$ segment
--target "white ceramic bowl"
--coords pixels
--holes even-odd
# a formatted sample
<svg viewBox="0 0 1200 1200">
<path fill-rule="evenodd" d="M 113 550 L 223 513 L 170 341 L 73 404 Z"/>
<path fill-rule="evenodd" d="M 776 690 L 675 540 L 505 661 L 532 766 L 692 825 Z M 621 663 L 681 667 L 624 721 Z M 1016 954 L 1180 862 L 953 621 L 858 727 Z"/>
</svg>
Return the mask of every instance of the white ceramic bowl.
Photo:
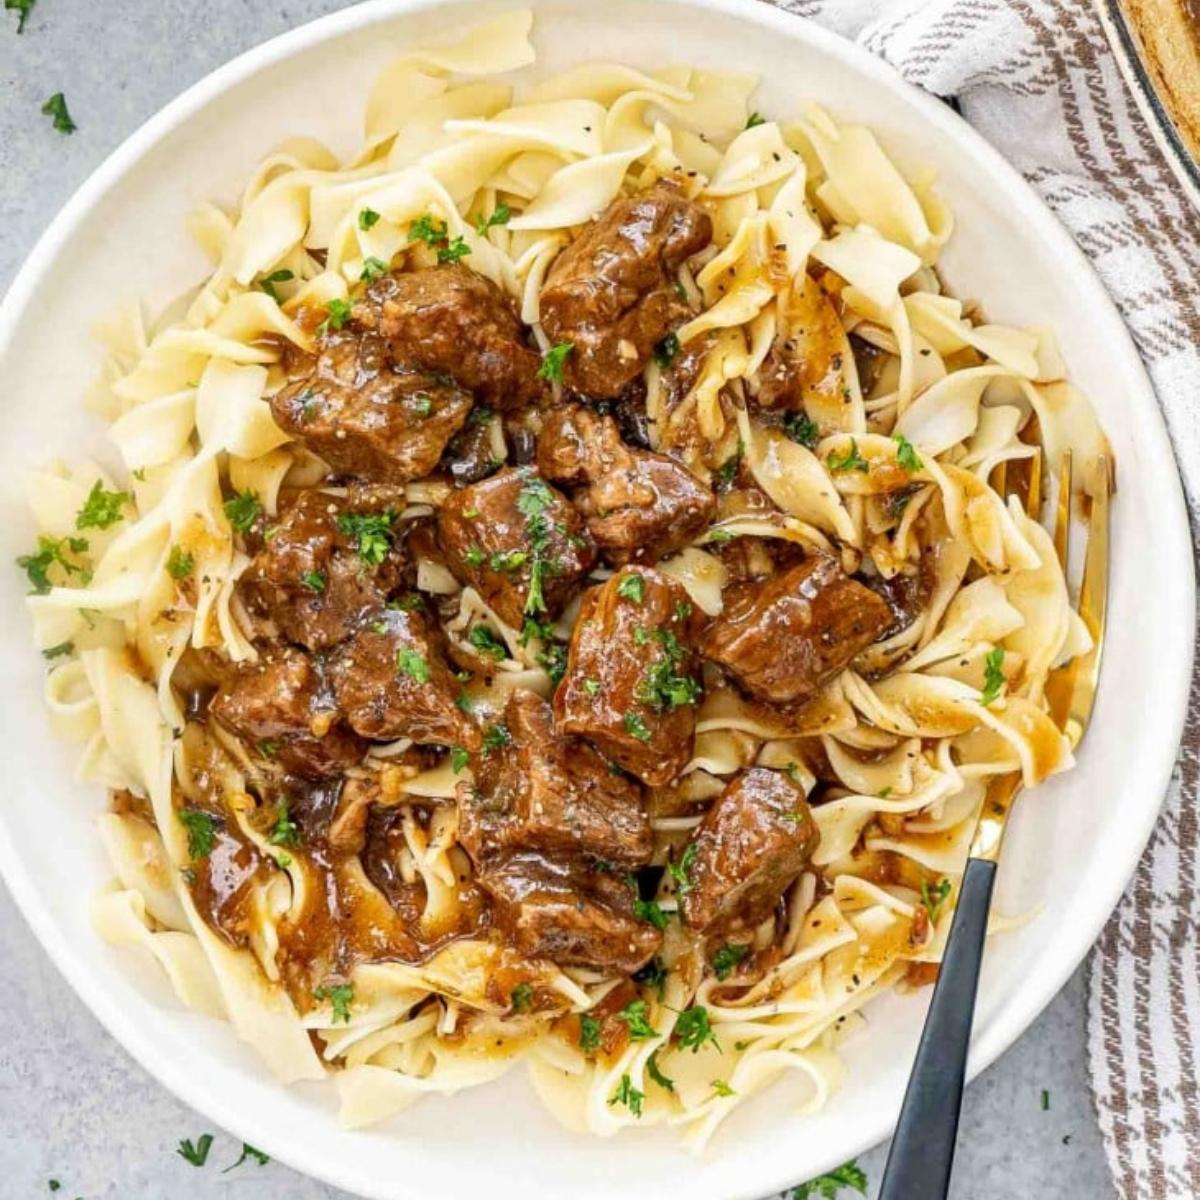
<svg viewBox="0 0 1200 1200">
<path fill-rule="evenodd" d="M 1077 769 L 1022 799 L 1002 870 L 1001 909 L 1038 912 L 1025 927 L 990 944 L 976 1023 L 972 1071 L 983 1069 L 1022 1032 L 1065 981 L 1096 937 L 1130 875 L 1153 825 L 1180 736 L 1190 669 L 1194 590 L 1180 486 L 1151 388 L 1118 315 L 1082 255 L 1022 180 L 949 109 L 901 82 L 884 64 L 802 20 L 750 0 L 536 0 L 537 75 L 588 58 L 608 57 L 645 67 L 675 61 L 750 69 L 763 76 L 756 108 L 781 117 L 811 95 L 840 115 L 869 123 L 908 169 L 934 163 L 959 223 L 944 264 L 957 293 L 983 299 L 993 320 L 1054 326 L 1073 379 L 1089 393 L 1114 444 L 1121 488 L 1115 508 L 1110 629 L 1099 704 Z M 847 1050 L 849 1081 L 824 1112 L 808 1119 L 795 1116 L 786 1082 L 738 1111 L 701 1160 L 688 1158 L 665 1130 L 648 1130 L 612 1142 L 569 1136 L 540 1108 L 519 1067 L 497 1085 L 424 1103 L 383 1128 L 350 1134 L 337 1129 L 331 1087 L 280 1087 L 226 1026 L 177 1009 L 153 970 L 133 954 L 102 946 L 89 927 L 86 899 L 109 875 L 91 820 L 106 798 L 73 782 L 73 751 L 52 741 L 39 701 L 43 664 L 30 647 L 19 572 L 6 568 L 0 576 L 5 709 L 0 748 L 7 784 L 0 802 L 0 866 L 23 912 L 57 965 L 111 1033 L 164 1085 L 228 1130 L 301 1170 L 380 1200 L 687 1197 L 691 1200 L 751 1200 L 828 1169 L 883 1138 L 892 1127 L 927 998 L 888 998 L 870 1010 L 871 1029 Z M 18 487 L 25 466 L 100 446 L 99 429 L 79 405 L 99 358 L 87 331 L 119 299 L 141 296 L 160 306 L 204 274 L 204 263 L 182 233 L 184 216 L 199 199 L 231 200 L 258 157 L 287 134 L 315 133 L 343 152 L 354 146 L 366 83 L 401 48 L 498 11 L 480 0 L 380 0 L 348 9 L 256 48 L 195 86 L 138 131 L 82 187 L 41 239 L 0 310 L 0 384 L 7 413 L 0 462 L 6 517 L 0 524 L 0 560 L 10 562 L 32 539 Z"/>
</svg>

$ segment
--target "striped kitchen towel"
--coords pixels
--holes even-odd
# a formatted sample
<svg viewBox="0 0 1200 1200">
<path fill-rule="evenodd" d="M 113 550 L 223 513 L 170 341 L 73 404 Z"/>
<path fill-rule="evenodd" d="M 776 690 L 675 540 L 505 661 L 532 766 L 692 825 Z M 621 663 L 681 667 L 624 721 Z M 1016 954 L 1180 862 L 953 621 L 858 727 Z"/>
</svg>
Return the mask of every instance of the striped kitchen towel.
<svg viewBox="0 0 1200 1200">
<path fill-rule="evenodd" d="M 1090 0 L 769 0 L 853 39 L 891 63 L 906 79 L 938 96 L 956 98 L 964 116 L 1024 174 L 1090 258 L 1121 310 L 1153 379 L 1183 473 L 1196 545 L 1200 463 L 1200 216 L 1190 207 L 1127 91 Z M 1089 1059 L 1096 1109 L 1116 1190 L 1121 1200 L 1193 1200 L 1200 1195 L 1200 830 L 1196 813 L 1200 760 L 1200 675 L 1194 676 L 1185 737 L 1162 817 L 1129 888 L 1090 958 Z"/>
</svg>

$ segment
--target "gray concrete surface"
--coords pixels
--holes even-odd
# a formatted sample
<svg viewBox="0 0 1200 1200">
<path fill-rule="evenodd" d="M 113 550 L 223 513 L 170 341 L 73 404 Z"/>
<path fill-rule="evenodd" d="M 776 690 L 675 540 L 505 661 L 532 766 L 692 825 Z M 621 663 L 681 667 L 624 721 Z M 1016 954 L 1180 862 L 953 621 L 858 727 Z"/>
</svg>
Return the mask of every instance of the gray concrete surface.
<svg viewBox="0 0 1200 1200">
<path fill-rule="evenodd" d="M 331 1200 L 348 1195 L 302 1177 L 279 1164 L 247 1164 L 226 1175 L 220 1170 L 237 1158 L 241 1145 L 163 1090 L 108 1037 L 54 970 L 0 887 L 0 1196 L 16 1198 L 49 1196 L 51 1180 L 59 1180 L 64 1200 Z M 121 140 L 166 101 L 227 59 L 283 30 L 345 5 L 343 0 L 38 0 L 22 37 L 15 36 L 16 13 L 0 11 L 0 288 L 5 288 L 34 241 L 75 187 Z M 955 1200 L 1108 1199 L 1113 1196 L 1091 1107 L 1085 1071 L 1084 980 L 1079 972 L 1020 1042 L 968 1090 L 953 1195 Z M 65 138 L 39 110 L 48 95 L 63 90 L 79 131 Z M 179 1141 L 206 1132 L 216 1135 L 207 1167 L 194 1169 L 174 1153 Z M 875 1188 L 883 1166 L 882 1147 L 860 1160 Z"/>
</svg>

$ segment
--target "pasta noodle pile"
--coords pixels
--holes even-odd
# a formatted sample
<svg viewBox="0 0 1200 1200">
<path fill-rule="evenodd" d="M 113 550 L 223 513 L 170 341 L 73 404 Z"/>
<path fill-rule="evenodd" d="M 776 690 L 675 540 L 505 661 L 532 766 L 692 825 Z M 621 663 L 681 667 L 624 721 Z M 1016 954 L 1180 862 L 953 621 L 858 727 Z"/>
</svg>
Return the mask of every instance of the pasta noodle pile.
<svg viewBox="0 0 1200 1200">
<path fill-rule="evenodd" d="M 1049 671 L 1089 647 L 1047 532 L 988 482 L 1042 454 L 1051 472 L 1067 447 L 1085 464 L 1105 448 L 1090 407 L 1068 382 L 1048 330 L 998 327 L 945 292 L 935 266 L 953 223 L 927 178 L 905 179 L 867 128 L 842 124 L 812 103 L 791 121 L 762 120 L 750 107 L 756 79 L 730 71 L 585 63 L 516 94 L 504 75 L 533 63 L 529 12 L 515 12 L 390 65 L 369 92 L 361 151 L 344 163 L 314 139 L 289 138 L 262 161 L 231 211 L 206 204 L 189 225 L 215 265 L 202 285 L 150 327 L 130 309 L 104 327 L 108 363 L 87 402 L 105 420 L 123 468 L 118 477 L 92 461 L 34 472 L 29 492 L 40 543 L 26 564 L 39 591 L 28 599 L 37 646 L 52 656 L 45 695 L 56 732 L 83 746 L 78 777 L 149 803 L 118 805 L 98 822 L 117 880 L 94 904 L 101 935 L 151 952 L 186 1005 L 231 1022 L 284 1082 L 334 1077 L 349 1127 L 392 1116 L 428 1091 L 448 1093 L 493 1079 L 523 1060 L 548 1107 L 570 1127 L 608 1136 L 629 1125 L 674 1124 L 699 1149 L 733 1108 L 786 1071 L 800 1072 L 816 1109 L 842 1078 L 835 1047 L 870 998 L 915 978 L 940 956 L 973 826 L 992 777 L 1016 771 L 1030 787 L 1073 762 L 1042 694 Z M 557 1011 L 509 1012 L 489 988 L 503 951 L 482 937 L 450 941 L 424 963 L 364 962 L 354 970 L 352 996 L 298 1005 L 280 975 L 277 931 L 310 885 L 302 863 L 277 852 L 253 821 L 244 763 L 225 755 L 231 820 L 279 868 L 255 888 L 250 948 L 236 948 L 207 926 L 187 886 L 191 847 L 178 802 L 211 746 L 189 735 L 173 668 L 189 647 L 243 663 L 256 655 L 234 587 L 248 564 L 226 509 L 230 494 L 252 492 L 274 514 L 281 487 L 320 482 L 327 468 L 275 426 L 266 399 L 285 384 L 284 348 L 315 349 L 300 313 L 345 305 L 370 267 L 412 252 L 412 225 L 432 215 L 471 267 L 511 294 L 542 345 L 538 293 L 557 252 L 614 199 L 674 173 L 714 219 L 712 251 L 682 281 L 700 313 L 676 333 L 682 350 L 703 355 L 687 395 L 672 395 L 658 363 L 646 368 L 650 441 L 708 479 L 739 453 L 769 506 L 725 497 L 713 526 L 664 566 L 708 616 L 720 612 L 724 566 L 713 548 L 736 536 L 786 540 L 891 578 L 922 565 L 932 572 L 929 603 L 910 626 L 871 647 L 795 719 L 771 721 L 718 678 L 709 682 L 679 794 L 698 802 L 753 763 L 787 770 L 811 793 L 815 746 L 835 779 L 813 809 L 821 839 L 814 860 L 753 944 L 778 950 L 754 979 L 705 970 L 695 940 L 675 918 L 678 881 L 666 871 L 657 902 L 668 923 L 660 969 L 649 978 L 644 1029 L 609 1056 L 585 1053 L 587 1015 L 615 986 L 602 972 L 535 963 L 540 987 L 562 999 Z M 467 859 L 456 843 L 455 773 L 447 765 L 391 780 L 408 812 L 432 808 L 430 821 L 406 820 L 402 870 L 425 885 L 425 922 L 450 920 Z M 553 688 L 534 651 L 475 593 L 433 561 L 421 563 L 420 588 L 460 602 L 447 635 L 463 640 L 481 620 L 502 633 L 505 657 L 475 704 L 496 712 L 512 687 Z M 805 421 L 782 426 L 751 414 L 767 353 L 778 338 L 791 338 L 805 364 Z M 656 815 L 660 864 L 701 818 Z M 410 483 L 403 521 L 433 512 L 447 485 Z M 850 335 L 875 353 L 872 378 L 861 377 Z M 379 771 L 401 746 L 373 750 Z"/>
</svg>

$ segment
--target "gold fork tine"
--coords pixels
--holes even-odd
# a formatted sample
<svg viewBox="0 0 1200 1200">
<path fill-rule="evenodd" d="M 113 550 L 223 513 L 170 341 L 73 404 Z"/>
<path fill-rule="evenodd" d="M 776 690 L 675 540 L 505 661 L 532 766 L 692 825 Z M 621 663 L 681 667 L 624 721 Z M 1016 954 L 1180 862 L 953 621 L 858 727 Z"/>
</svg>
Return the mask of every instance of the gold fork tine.
<svg viewBox="0 0 1200 1200">
<path fill-rule="evenodd" d="M 1068 571 L 1070 542 L 1070 525 L 1072 494 L 1072 452 L 1069 448 L 1063 451 L 1059 471 L 1055 521 L 1054 542 L 1057 555 L 1064 574 Z"/>
<path fill-rule="evenodd" d="M 1042 452 L 1038 448 L 1029 461 L 1027 492 L 1025 499 L 1025 508 L 1027 516 L 1031 519 L 1036 521 L 1039 517 L 1042 505 L 1042 489 L 1041 485 L 1042 465 Z"/>
</svg>

